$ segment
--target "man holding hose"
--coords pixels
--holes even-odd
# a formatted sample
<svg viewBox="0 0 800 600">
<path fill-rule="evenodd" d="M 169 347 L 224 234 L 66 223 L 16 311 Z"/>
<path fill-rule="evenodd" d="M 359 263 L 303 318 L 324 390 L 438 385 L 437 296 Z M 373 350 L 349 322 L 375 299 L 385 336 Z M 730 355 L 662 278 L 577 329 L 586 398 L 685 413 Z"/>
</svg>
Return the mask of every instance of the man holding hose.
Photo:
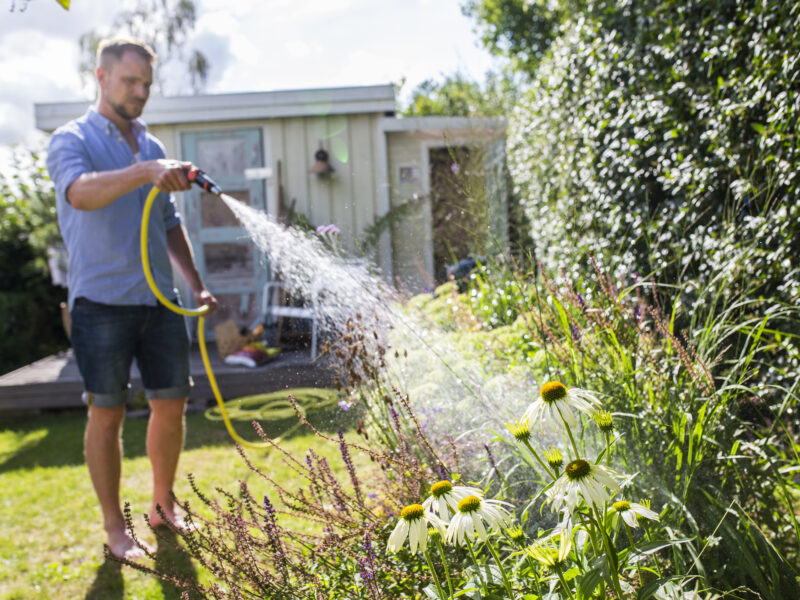
<svg viewBox="0 0 800 600">
<path fill-rule="evenodd" d="M 155 54 L 146 44 L 136 39 L 114 38 L 103 40 L 98 47 L 96 75 L 99 89 L 97 104 L 79 118 L 57 129 L 49 144 L 47 166 L 56 189 L 59 223 L 69 254 L 68 285 L 71 316 L 71 343 L 84 383 L 83 401 L 89 406 L 84 448 L 88 469 L 102 510 L 110 551 L 118 557 L 137 558 L 143 555 L 127 531 L 120 505 L 121 435 L 132 360 L 136 359 L 151 409 L 146 441 L 153 477 L 153 503 L 148 517 L 153 526 L 165 525 L 157 506 L 168 520 L 181 528 L 184 524 L 170 497 L 184 437 L 184 410 L 191 383 L 189 367 L 189 342 L 183 318 L 160 304 L 148 286 L 142 269 L 139 240 L 143 204 L 153 185 L 162 190 L 155 201 L 149 224 L 150 264 L 157 287 L 168 298 L 175 298 L 170 261 L 188 283 L 197 304 L 216 310 L 218 302 L 203 284 L 171 193 L 190 188 L 184 169 L 192 164 L 166 160 L 163 147 L 139 119 L 149 95 Z"/>
</svg>

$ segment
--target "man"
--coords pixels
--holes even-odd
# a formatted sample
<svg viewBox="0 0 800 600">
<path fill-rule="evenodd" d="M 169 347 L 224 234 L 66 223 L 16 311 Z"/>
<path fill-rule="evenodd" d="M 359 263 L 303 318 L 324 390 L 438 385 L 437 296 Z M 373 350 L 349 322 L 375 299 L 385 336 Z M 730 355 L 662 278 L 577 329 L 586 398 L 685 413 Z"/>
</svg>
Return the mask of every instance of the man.
<svg viewBox="0 0 800 600">
<path fill-rule="evenodd" d="M 139 119 L 149 95 L 155 54 L 146 44 L 134 39 L 104 39 L 98 47 L 96 75 L 99 90 L 97 103 L 86 114 L 58 129 L 50 139 L 47 166 L 56 188 L 59 223 L 69 254 L 68 284 L 71 315 L 71 342 L 84 383 L 83 401 L 88 405 L 85 452 L 88 470 L 102 510 L 110 551 L 118 557 L 137 558 L 143 555 L 127 531 L 120 506 L 121 430 L 129 387 L 129 370 L 135 357 L 151 409 L 146 441 L 153 477 L 153 503 L 148 516 L 153 527 L 165 524 L 156 507 L 160 507 L 167 519 L 180 527 L 184 524 L 170 497 L 184 437 L 184 410 L 191 383 L 189 372 L 189 345 L 183 318 L 159 304 L 144 278 L 138 244 L 143 204 L 153 184 L 161 190 L 154 204 L 149 227 L 150 262 L 156 284 L 167 298 L 176 298 L 169 262 L 176 267 L 193 292 L 195 302 L 216 311 L 218 303 L 202 282 L 171 193 L 190 188 L 184 169 L 192 164 L 165 160 L 164 148 Z"/>
</svg>

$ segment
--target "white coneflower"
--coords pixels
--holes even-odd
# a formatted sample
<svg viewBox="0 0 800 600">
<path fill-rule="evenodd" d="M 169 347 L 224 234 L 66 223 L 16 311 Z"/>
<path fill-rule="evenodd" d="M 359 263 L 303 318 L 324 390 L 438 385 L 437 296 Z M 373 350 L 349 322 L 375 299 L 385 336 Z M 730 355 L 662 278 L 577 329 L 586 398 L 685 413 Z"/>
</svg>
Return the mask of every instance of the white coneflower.
<svg viewBox="0 0 800 600">
<path fill-rule="evenodd" d="M 428 524 L 433 525 L 439 532 L 444 537 L 446 524 L 433 514 L 426 512 L 421 504 L 412 504 L 402 509 L 398 522 L 387 542 L 387 551 L 398 552 L 408 536 L 411 553 L 416 553 L 418 548 L 424 552 L 427 548 Z"/>
<path fill-rule="evenodd" d="M 561 431 L 562 419 L 571 427 L 577 425 L 572 408 L 591 416 L 601 405 L 601 401 L 591 392 L 577 388 L 567 388 L 562 383 L 555 381 L 545 383 L 541 388 L 539 396 L 526 410 L 522 418 L 532 425 L 538 424 L 541 432 L 546 427 L 555 432 Z"/>
<path fill-rule="evenodd" d="M 579 492 L 587 503 L 599 506 L 611 498 L 614 492 L 619 492 L 620 488 L 616 478 L 618 474 L 612 470 L 599 464 L 593 464 L 583 459 L 576 459 L 567 464 L 563 473 L 546 493 L 549 501 L 553 503 L 554 510 L 559 510 L 565 503 L 571 513 L 575 510 Z"/>
<path fill-rule="evenodd" d="M 449 543 L 454 543 L 458 546 L 476 536 L 485 542 L 488 538 L 488 534 L 483 522 L 485 521 L 490 530 L 499 532 L 511 522 L 511 514 L 505 509 L 503 505 L 512 506 L 507 503 L 491 499 L 484 499 L 476 495 L 464 497 L 457 505 L 457 512 L 448 525 L 445 539 Z"/>
<path fill-rule="evenodd" d="M 566 559 L 569 554 L 571 543 L 571 537 L 568 531 L 562 531 L 556 536 L 560 539 L 558 545 L 555 544 L 556 535 L 538 540 L 533 544 L 525 548 L 524 551 L 527 555 L 548 568 L 553 569 L 560 566 Z"/>
<path fill-rule="evenodd" d="M 625 500 L 614 502 L 611 506 L 627 525 L 633 528 L 638 527 L 638 518 L 645 518 L 656 521 L 659 520 L 659 516 L 647 507 L 641 504 L 633 503 Z"/>
<path fill-rule="evenodd" d="M 422 504 L 425 509 L 443 518 L 449 518 L 450 512 L 455 513 L 458 511 L 457 507 L 459 501 L 468 496 L 473 495 L 483 497 L 483 492 L 477 488 L 466 486 L 454 486 L 450 481 L 444 480 L 431 485 L 430 492 L 430 496 L 424 500 Z"/>
</svg>

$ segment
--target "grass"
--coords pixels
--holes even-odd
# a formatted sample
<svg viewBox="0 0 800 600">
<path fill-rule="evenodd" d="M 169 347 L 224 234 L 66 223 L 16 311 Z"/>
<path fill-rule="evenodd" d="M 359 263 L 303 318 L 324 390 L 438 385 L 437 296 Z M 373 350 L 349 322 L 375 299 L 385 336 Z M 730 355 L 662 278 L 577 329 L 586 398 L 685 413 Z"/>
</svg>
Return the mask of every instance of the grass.
<svg viewBox="0 0 800 600">
<path fill-rule="evenodd" d="M 180 594 L 167 584 L 104 559 L 102 519 L 83 458 L 82 442 L 86 414 L 79 410 L 50 415 L 5 420 L 0 433 L 0 600 L 49 599 L 159 600 L 180 598 Z M 235 492 L 239 480 L 247 481 L 255 493 L 269 492 L 261 481 L 251 473 L 238 455 L 221 423 L 208 421 L 202 414 L 187 415 L 187 437 L 176 480 L 175 491 L 179 498 L 193 500 L 186 474 L 193 473 L 202 491 L 212 494 L 216 487 Z M 155 536 L 147 529 L 142 516 L 149 508 L 151 487 L 149 462 L 145 453 L 146 418 L 128 418 L 125 423 L 123 436 L 124 458 L 121 498 L 131 503 L 136 529 L 147 542 L 156 543 Z M 159 542 L 156 568 L 174 568 L 183 575 L 204 581 L 205 574 L 168 543 Z M 336 445 L 322 445 L 314 436 L 301 434 L 282 442 L 282 446 L 294 456 L 302 457 L 312 445 L 316 453 L 332 458 L 331 464 L 336 470 L 341 463 Z M 290 488 L 293 475 L 278 458 L 277 452 L 249 450 L 248 454 L 259 467 Z M 331 412 L 314 420 L 333 429 L 343 423 L 330 422 Z M 278 435 L 286 423 L 264 424 L 269 435 Z M 250 426 L 238 422 L 237 428 L 243 436 Z M 281 516 L 282 522 L 288 523 L 291 517 Z"/>
</svg>

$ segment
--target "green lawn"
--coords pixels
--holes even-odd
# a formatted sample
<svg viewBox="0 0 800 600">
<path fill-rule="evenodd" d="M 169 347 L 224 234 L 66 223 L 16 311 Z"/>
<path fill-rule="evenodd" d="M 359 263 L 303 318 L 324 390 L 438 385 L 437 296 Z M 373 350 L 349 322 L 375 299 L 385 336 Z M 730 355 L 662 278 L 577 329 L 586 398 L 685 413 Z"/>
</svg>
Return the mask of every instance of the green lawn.
<svg viewBox="0 0 800 600">
<path fill-rule="evenodd" d="M 52 415 L 10 419 L 4 417 L 0 434 L 0 600 L 23 599 L 178 599 L 181 595 L 169 586 L 126 567 L 103 560 L 103 545 L 105 538 L 100 515 L 82 455 L 82 440 L 85 417 L 83 410 Z M 187 438 L 178 473 L 175 491 L 180 498 L 194 499 L 186 475 L 193 472 L 203 491 L 213 494 L 215 486 L 235 492 L 238 480 L 247 480 L 256 496 L 269 490 L 248 469 L 236 452 L 221 422 L 209 422 L 201 413 L 187 416 Z M 146 419 L 128 418 L 125 424 L 123 439 L 125 455 L 121 497 L 131 503 L 137 527 L 145 540 L 155 544 L 155 537 L 146 528 L 142 516 L 149 508 L 151 486 L 149 468 L 144 446 Z M 276 452 L 249 450 L 249 454 L 256 464 L 288 488 L 292 487 L 292 475 L 279 460 Z M 310 446 L 323 456 L 337 457 L 338 448 L 307 435 L 298 435 L 281 444 L 301 460 Z M 203 580 L 204 575 L 179 552 L 163 542 L 159 548 L 157 563 Z M 248 424 L 238 423 L 237 428 L 244 437 L 256 439 Z M 276 423 L 268 433 L 278 435 L 284 423 Z M 331 460 L 332 467 L 340 466 L 341 460 Z M 333 430 L 343 423 L 327 423 Z"/>
</svg>

